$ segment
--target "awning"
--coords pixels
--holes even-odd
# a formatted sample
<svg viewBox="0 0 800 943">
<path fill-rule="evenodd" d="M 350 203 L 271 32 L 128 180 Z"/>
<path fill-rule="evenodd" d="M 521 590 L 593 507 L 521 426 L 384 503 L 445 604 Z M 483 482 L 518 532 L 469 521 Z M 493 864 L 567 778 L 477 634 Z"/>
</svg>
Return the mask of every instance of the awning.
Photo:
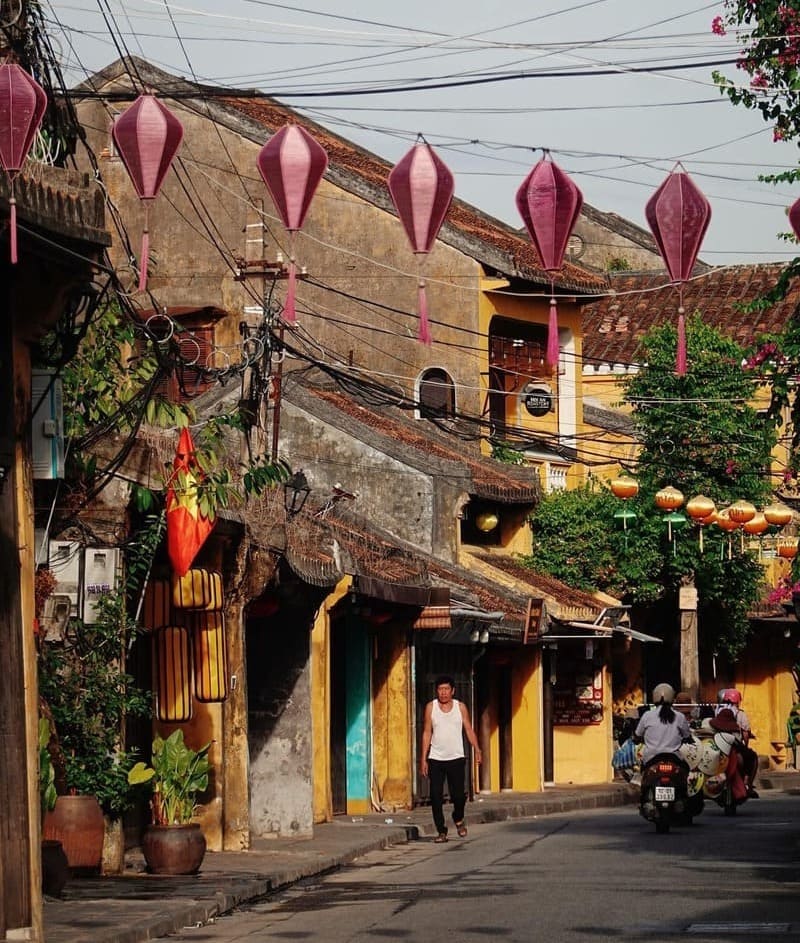
<svg viewBox="0 0 800 943">
<path fill-rule="evenodd" d="M 629 606 L 616 606 L 604 608 L 593 622 L 551 619 L 551 624 L 558 626 L 557 632 L 545 632 L 539 637 L 539 641 L 583 639 L 611 638 L 613 633 L 617 633 L 641 642 L 651 642 L 662 643 L 663 639 L 632 629 L 629 624 Z M 564 629 L 573 630 L 562 634 L 556 634 Z"/>
</svg>

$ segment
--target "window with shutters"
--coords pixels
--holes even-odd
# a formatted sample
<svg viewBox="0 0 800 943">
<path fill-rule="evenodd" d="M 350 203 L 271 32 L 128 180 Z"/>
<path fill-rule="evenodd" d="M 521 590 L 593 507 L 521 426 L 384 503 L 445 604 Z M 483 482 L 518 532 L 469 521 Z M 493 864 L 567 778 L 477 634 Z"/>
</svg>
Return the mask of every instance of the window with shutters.
<svg viewBox="0 0 800 943">
<path fill-rule="evenodd" d="M 170 345 L 177 345 L 178 354 L 175 358 L 174 367 L 169 374 L 161 377 L 154 390 L 155 395 L 176 403 L 185 403 L 206 391 L 213 385 L 214 379 L 207 374 L 207 367 L 213 362 L 214 334 L 214 326 L 193 324 L 189 321 L 182 320 L 171 335 Z M 162 323 L 154 321 L 149 327 L 150 332 L 157 336 Z M 166 330 L 169 323 L 165 320 L 163 324 Z"/>
<path fill-rule="evenodd" d="M 455 388 L 453 380 L 447 372 L 440 368 L 433 368 L 425 371 L 420 375 L 418 396 L 419 408 L 418 412 L 420 418 L 447 418 L 455 415 Z"/>
</svg>

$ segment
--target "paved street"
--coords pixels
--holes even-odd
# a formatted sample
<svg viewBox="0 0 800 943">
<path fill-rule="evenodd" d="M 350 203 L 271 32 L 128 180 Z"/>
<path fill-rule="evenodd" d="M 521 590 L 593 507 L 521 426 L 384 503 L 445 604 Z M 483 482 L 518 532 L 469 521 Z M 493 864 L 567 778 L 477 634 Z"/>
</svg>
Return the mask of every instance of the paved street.
<svg viewBox="0 0 800 943">
<path fill-rule="evenodd" d="M 447 845 L 435 845 L 428 839 L 369 853 L 334 874 L 309 880 L 259 902 L 250 903 L 200 929 L 183 931 L 175 937 L 185 943 L 317 939 L 355 943 L 391 938 L 412 942 L 442 939 L 452 943 L 475 940 L 534 941 L 585 943 L 616 939 L 658 941 L 800 940 L 800 797 L 774 793 L 744 806 L 735 819 L 728 819 L 712 804 L 693 826 L 660 836 L 629 807 L 569 813 L 472 827 L 466 840 L 451 839 Z"/>
</svg>

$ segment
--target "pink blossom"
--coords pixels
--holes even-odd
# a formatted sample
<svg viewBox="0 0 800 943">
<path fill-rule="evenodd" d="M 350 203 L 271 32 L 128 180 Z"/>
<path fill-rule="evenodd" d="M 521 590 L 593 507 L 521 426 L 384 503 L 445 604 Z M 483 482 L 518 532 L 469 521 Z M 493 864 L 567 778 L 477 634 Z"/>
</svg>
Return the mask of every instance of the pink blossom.
<svg viewBox="0 0 800 943">
<path fill-rule="evenodd" d="M 768 82 L 767 78 L 764 73 L 759 71 L 755 73 L 752 78 L 750 83 L 752 87 L 757 88 L 764 88 L 768 87 Z"/>
<path fill-rule="evenodd" d="M 781 128 L 775 127 L 773 131 L 773 141 L 776 142 L 781 141 L 785 139 L 785 133 Z"/>
<path fill-rule="evenodd" d="M 711 27 L 712 31 L 715 35 L 723 36 L 727 34 L 726 33 L 724 22 L 722 16 L 718 15 L 712 21 Z"/>
</svg>

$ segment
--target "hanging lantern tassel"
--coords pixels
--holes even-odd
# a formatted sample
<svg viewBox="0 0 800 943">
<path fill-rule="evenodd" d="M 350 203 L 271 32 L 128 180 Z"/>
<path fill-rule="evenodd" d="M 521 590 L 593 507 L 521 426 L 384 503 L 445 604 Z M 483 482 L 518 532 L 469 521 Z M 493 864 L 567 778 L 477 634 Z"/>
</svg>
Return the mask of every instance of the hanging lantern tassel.
<svg viewBox="0 0 800 943">
<path fill-rule="evenodd" d="M 677 376 L 682 377 L 686 376 L 687 366 L 687 349 L 686 332 L 684 308 L 682 303 L 678 310 L 677 335 L 676 362 L 675 372 Z"/>
<path fill-rule="evenodd" d="M 551 281 L 551 292 L 547 341 L 546 354 L 546 365 L 554 369 L 557 367 L 560 353 L 557 305 L 554 293 L 554 286 Z"/>
<path fill-rule="evenodd" d="M 289 259 L 288 273 L 287 292 L 282 317 L 286 323 L 294 325 L 297 319 L 296 312 L 296 263 L 293 253 Z"/>
<path fill-rule="evenodd" d="M 145 291 L 147 282 L 149 254 L 149 202 L 144 202 L 144 208 L 145 216 L 142 234 L 141 250 L 140 257 L 138 291 Z"/>
<path fill-rule="evenodd" d="M 419 317 L 418 338 L 419 342 L 429 346 L 432 344 L 432 337 L 429 320 L 426 287 L 425 281 L 421 279 L 418 288 L 418 305 Z"/>
<path fill-rule="evenodd" d="M 18 259 L 17 240 L 16 205 L 13 188 L 13 181 L 12 186 L 11 196 L 9 200 L 10 212 L 10 258 L 11 264 L 17 264 Z"/>
</svg>

